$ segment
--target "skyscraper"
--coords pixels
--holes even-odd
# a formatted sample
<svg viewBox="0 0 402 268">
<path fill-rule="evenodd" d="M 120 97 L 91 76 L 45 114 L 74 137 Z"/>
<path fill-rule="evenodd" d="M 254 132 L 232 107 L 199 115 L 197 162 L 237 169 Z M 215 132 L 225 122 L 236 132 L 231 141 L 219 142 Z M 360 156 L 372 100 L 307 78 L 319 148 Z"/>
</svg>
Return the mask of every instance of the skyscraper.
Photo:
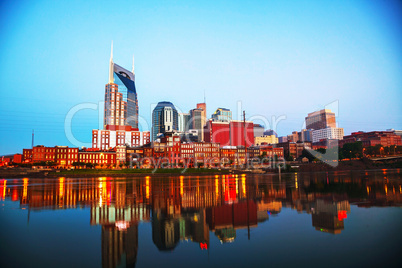
<svg viewBox="0 0 402 268">
<path fill-rule="evenodd" d="M 335 128 L 336 126 L 336 122 L 335 113 L 328 109 L 323 109 L 323 110 L 312 112 L 314 113 L 309 113 L 305 120 L 306 125 L 306 129 L 315 129 L 313 130 L 321 129 L 329 127 Z"/>
<path fill-rule="evenodd" d="M 179 125 L 178 128 L 179 132 L 184 132 L 188 131 L 189 127 L 190 115 L 189 113 L 179 113 L 178 116 L 179 121 Z"/>
<path fill-rule="evenodd" d="M 126 126 L 130 126 L 135 129 L 138 129 L 138 102 L 135 84 L 134 61 L 134 57 L 132 71 L 126 69 L 113 62 L 113 44 L 112 42 L 111 54 L 109 66 L 109 80 L 105 87 L 104 119 L 104 129 L 107 125 Z"/>
<path fill-rule="evenodd" d="M 194 109 L 190 110 L 190 115 L 189 128 L 192 129 L 197 130 L 198 136 L 198 141 L 203 141 L 203 119 L 202 121 L 203 115 L 203 110 L 199 108 Z"/>
<path fill-rule="evenodd" d="M 138 131 L 138 104 L 135 84 L 134 63 L 134 58 L 133 63 L 132 71 L 129 71 L 113 62 L 113 43 L 112 43 L 110 60 L 109 65 L 109 73 L 108 82 L 105 86 L 104 116 L 103 129 L 96 129 L 92 130 L 92 147 L 101 150 L 108 150 L 115 147 L 118 153 L 117 163 L 126 162 L 125 153 L 125 146 L 135 147 L 144 145 L 150 142 L 150 131 Z"/>
<path fill-rule="evenodd" d="M 205 102 L 203 103 L 198 103 L 197 105 L 197 109 L 201 109 L 201 126 L 199 134 L 200 140 L 200 141 L 204 141 L 204 134 L 203 129 L 206 124 L 207 119 L 206 108 L 206 104 Z"/>
<path fill-rule="evenodd" d="M 152 116 L 152 140 L 155 141 L 159 133 L 173 132 L 178 130 L 178 113 L 174 105 L 171 102 L 163 101 L 157 104 L 153 111 Z"/>
</svg>

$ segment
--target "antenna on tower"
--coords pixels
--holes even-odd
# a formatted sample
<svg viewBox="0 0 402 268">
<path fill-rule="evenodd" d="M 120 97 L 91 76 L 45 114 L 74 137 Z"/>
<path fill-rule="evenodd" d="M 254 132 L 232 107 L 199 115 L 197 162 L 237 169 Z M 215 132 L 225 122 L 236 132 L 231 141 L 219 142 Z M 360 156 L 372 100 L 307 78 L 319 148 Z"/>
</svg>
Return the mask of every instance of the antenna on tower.
<svg viewBox="0 0 402 268">
<path fill-rule="evenodd" d="M 34 146 L 34 130 L 32 130 L 32 149 Z"/>
<path fill-rule="evenodd" d="M 132 68 L 132 73 L 135 74 L 134 67 L 134 55 L 133 53 L 133 57 Z"/>
</svg>

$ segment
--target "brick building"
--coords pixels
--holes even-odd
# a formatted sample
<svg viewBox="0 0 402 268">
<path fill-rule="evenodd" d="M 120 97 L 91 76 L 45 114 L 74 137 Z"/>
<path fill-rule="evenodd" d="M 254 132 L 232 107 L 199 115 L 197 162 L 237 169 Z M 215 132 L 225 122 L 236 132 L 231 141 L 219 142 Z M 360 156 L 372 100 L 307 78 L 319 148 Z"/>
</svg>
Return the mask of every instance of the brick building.
<svg viewBox="0 0 402 268">
<path fill-rule="evenodd" d="M 401 136 L 395 134 L 394 132 L 390 131 L 379 131 L 365 132 L 359 131 L 361 132 L 355 132 L 350 135 L 344 137 L 339 143 L 340 147 L 344 147 L 342 146 L 347 143 L 351 143 L 359 141 L 361 141 L 363 145 L 363 147 L 374 146 L 379 144 L 380 145 L 385 147 L 393 145 L 402 145 Z"/>
</svg>

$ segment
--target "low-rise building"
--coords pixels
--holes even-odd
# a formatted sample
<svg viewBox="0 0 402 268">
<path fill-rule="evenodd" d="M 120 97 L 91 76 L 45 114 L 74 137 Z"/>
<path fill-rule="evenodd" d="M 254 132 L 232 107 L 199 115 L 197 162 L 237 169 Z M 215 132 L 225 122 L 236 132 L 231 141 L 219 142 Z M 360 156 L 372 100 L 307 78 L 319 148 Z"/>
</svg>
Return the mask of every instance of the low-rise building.
<svg viewBox="0 0 402 268">
<path fill-rule="evenodd" d="M 255 137 L 255 141 L 254 139 L 255 145 L 259 146 L 265 144 L 277 144 L 278 142 L 278 138 L 274 135 L 264 135 L 260 137 Z"/>
<path fill-rule="evenodd" d="M 33 147 L 32 152 L 32 163 L 45 162 L 55 162 L 57 166 L 64 167 L 70 167 L 73 163 L 78 161 L 78 148 L 73 148 L 65 146 L 46 147 L 42 145 Z M 29 153 L 29 151 L 24 151 L 24 156 Z"/>
<path fill-rule="evenodd" d="M 392 131 L 379 131 L 365 132 L 361 131 L 359 132 L 355 132 L 350 135 L 344 136 L 340 143 L 340 147 L 347 143 L 351 143 L 361 141 L 364 147 L 373 146 L 378 145 L 378 144 L 385 147 L 395 145 L 397 146 L 402 145 L 401 136 L 397 135 Z"/>
<path fill-rule="evenodd" d="M 89 148 L 84 150 L 80 150 L 78 153 L 78 162 L 85 163 L 90 163 L 96 166 L 103 167 L 115 167 L 117 162 L 116 161 L 117 157 L 116 156 L 116 151 L 117 150 L 113 149 L 107 151 L 105 150 L 100 150 L 93 148 Z"/>
</svg>

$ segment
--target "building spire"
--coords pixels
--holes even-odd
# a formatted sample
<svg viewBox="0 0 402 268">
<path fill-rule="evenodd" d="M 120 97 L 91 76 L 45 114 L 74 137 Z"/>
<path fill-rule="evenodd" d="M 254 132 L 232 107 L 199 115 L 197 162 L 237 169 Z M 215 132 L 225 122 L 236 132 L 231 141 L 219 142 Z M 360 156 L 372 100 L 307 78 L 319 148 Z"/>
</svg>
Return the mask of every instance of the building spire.
<svg viewBox="0 0 402 268">
<path fill-rule="evenodd" d="M 132 68 L 132 73 L 135 74 L 134 61 L 134 55 L 133 53 L 133 57 Z"/>
<path fill-rule="evenodd" d="M 109 83 L 114 83 L 114 72 L 113 55 L 113 41 L 112 39 L 111 48 L 111 54 L 109 68 Z"/>
</svg>

